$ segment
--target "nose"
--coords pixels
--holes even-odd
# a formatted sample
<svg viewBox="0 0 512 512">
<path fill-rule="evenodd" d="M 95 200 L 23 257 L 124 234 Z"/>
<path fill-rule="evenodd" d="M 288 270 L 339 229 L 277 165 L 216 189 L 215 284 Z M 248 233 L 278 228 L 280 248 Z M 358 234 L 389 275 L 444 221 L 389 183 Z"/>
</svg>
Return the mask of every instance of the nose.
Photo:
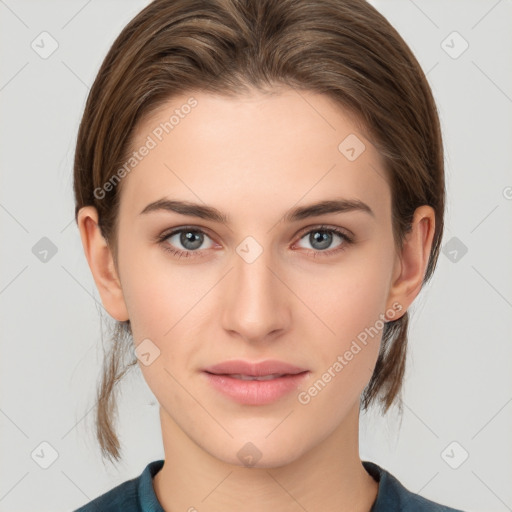
<svg viewBox="0 0 512 512">
<path fill-rule="evenodd" d="M 233 269 L 225 280 L 222 292 L 222 323 L 225 330 L 247 341 L 258 342 L 277 337 L 289 328 L 291 317 L 290 307 L 293 294 L 285 285 L 286 280 L 279 269 L 269 250 L 264 250 L 253 261 L 242 252 L 233 254 Z"/>
</svg>

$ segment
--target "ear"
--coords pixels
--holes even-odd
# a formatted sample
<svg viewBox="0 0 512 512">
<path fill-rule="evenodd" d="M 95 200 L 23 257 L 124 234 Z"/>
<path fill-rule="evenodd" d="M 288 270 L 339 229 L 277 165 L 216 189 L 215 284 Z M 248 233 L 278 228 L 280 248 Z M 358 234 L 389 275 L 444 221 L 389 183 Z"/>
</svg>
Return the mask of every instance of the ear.
<svg viewBox="0 0 512 512">
<path fill-rule="evenodd" d="M 124 321 L 129 319 L 122 291 L 121 284 L 116 271 L 111 251 L 98 226 L 98 214 L 96 208 L 91 206 L 87 206 L 80 209 L 78 214 L 77 221 L 85 254 L 104 307 L 113 318 L 119 321 Z"/>
<path fill-rule="evenodd" d="M 422 286 L 430 254 L 435 228 L 435 210 L 427 204 L 416 208 L 413 218 L 411 230 L 406 236 L 402 249 L 397 257 L 389 294 L 387 307 L 402 313 L 392 318 L 395 320 L 403 316 L 420 291 Z"/>
</svg>

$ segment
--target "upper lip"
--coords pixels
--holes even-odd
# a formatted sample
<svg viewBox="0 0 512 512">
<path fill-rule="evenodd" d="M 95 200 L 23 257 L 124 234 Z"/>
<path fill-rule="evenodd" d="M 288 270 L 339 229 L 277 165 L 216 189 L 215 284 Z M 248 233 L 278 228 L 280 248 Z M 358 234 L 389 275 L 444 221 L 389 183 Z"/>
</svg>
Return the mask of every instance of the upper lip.
<svg viewBox="0 0 512 512">
<path fill-rule="evenodd" d="M 259 362 L 253 362 L 241 360 L 228 360 L 205 368 L 204 371 L 215 374 L 238 374 L 250 376 L 263 376 L 277 374 L 283 375 L 290 374 L 299 374 L 308 370 L 285 362 L 274 360 L 266 360 Z"/>
</svg>

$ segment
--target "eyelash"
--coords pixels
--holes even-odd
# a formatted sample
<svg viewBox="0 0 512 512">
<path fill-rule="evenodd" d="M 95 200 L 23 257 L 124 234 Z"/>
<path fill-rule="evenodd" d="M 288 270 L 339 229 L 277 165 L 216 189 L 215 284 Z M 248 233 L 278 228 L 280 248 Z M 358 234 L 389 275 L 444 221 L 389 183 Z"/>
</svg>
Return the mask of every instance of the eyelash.
<svg viewBox="0 0 512 512">
<path fill-rule="evenodd" d="M 172 231 L 164 233 L 158 237 L 156 241 L 161 245 L 164 250 L 179 258 L 184 257 L 205 257 L 204 251 L 199 250 L 193 251 L 185 251 L 173 248 L 169 244 L 165 243 L 167 239 L 176 234 L 187 231 L 202 234 L 209 236 L 206 232 L 201 229 L 191 226 L 185 226 Z M 353 238 L 340 229 L 323 225 L 321 225 L 302 233 L 299 240 L 305 236 L 313 232 L 322 232 L 333 233 L 339 236 L 344 241 L 337 249 L 321 251 L 319 250 L 308 250 L 313 256 L 315 258 L 319 256 L 324 257 L 332 256 L 345 250 L 349 244 L 355 243 L 354 242 Z"/>
</svg>

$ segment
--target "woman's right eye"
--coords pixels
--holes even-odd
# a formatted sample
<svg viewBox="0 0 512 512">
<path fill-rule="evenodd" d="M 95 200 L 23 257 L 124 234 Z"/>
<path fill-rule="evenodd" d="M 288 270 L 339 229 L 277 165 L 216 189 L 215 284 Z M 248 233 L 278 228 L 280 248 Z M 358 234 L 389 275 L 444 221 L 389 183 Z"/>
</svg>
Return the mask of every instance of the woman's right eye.
<svg viewBox="0 0 512 512">
<path fill-rule="evenodd" d="M 180 257 L 202 256 L 204 255 L 203 251 L 199 250 L 205 241 L 205 237 L 211 240 L 209 236 L 203 231 L 197 228 L 180 228 L 164 234 L 159 239 L 163 249 L 171 253 Z M 212 247 L 213 243 L 208 247 L 204 248 L 205 250 Z"/>
</svg>

